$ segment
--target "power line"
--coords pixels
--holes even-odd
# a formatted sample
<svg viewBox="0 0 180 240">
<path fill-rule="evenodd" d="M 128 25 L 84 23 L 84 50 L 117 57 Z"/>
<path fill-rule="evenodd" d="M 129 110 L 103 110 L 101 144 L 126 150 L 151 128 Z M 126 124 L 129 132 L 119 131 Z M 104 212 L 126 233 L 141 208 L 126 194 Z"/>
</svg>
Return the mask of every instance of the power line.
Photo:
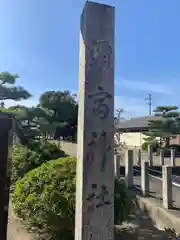
<svg viewBox="0 0 180 240">
<path fill-rule="evenodd" d="M 147 98 L 144 99 L 148 101 L 147 103 L 149 107 L 149 115 L 152 115 L 152 94 L 148 94 Z"/>
</svg>

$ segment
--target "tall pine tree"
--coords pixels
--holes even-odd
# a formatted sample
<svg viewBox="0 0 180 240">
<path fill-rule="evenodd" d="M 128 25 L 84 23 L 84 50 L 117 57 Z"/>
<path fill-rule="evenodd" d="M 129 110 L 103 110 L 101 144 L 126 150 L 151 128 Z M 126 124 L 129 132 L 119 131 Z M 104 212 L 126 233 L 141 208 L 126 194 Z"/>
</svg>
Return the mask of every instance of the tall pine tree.
<svg viewBox="0 0 180 240">
<path fill-rule="evenodd" d="M 178 106 L 158 106 L 154 111 L 156 117 L 157 115 L 157 120 L 155 120 L 149 121 L 149 131 L 143 133 L 148 137 L 144 139 L 149 143 L 153 143 L 158 141 L 160 145 L 160 147 L 164 148 L 168 148 L 169 147 L 170 139 L 174 137 L 178 134 L 180 133 L 180 113 L 176 110 L 178 110 Z"/>
</svg>

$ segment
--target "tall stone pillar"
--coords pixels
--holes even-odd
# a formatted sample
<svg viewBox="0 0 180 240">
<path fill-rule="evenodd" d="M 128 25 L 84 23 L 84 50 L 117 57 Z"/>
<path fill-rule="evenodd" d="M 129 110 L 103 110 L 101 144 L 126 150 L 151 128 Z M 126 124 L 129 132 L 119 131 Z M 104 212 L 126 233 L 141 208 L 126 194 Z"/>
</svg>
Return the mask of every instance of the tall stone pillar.
<svg viewBox="0 0 180 240">
<path fill-rule="evenodd" d="M 177 165 L 175 163 L 176 156 L 176 152 L 175 148 L 171 148 L 171 165 L 173 166 Z"/>
<path fill-rule="evenodd" d="M 141 151 L 142 150 L 138 149 L 137 158 L 137 165 L 141 166 Z"/>
<path fill-rule="evenodd" d="M 148 144 L 148 156 L 149 166 L 152 166 L 153 164 L 153 150 L 152 145 Z"/>
<path fill-rule="evenodd" d="M 12 119 L 9 118 L 0 114 L 0 191 L 1 195 L 0 200 L 0 239 L 2 240 L 6 240 L 7 238 L 7 232 L 8 216 L 9 198 L 9 194 L 11 175 L 11 162 L 12 142 Z"/>
<path fill-rule="evenodd" d="M 149 162 L 143 161 L 141 165 L 141 186 L 142 194 L 143 196 L 147 196 L 149 193 L 149 176 L 148 172 Z"/>
<path fill-rule="evenodd" d="M 160 152 L 160 165 L 163 166 L 164 164 L 164 149 L 161 149 Z"/>
<path fill-rule="evenodd" d="M 163 206 L 167 209 L 173 208 L 172 207 L 173 202 L 172 193 L 172 166 L 170 166 L 164 165 L 166 166 L 162 166 L 162 192 L 163 202 Z"/>
<path fill-rule="evenodd" d="M 125 182 L 128 188 L 134 187 L 133 186 L 133 179 L 134 175 L 133 166 L 133 158 L 134 160 L 133 150 L 128 150 L 126 151 L 125 164 Z"/>
<path fill-rule="evenodd" d="M 77 166 L 76 205 L 75 240 L 101 239 L 112 240 L 114 232 L 114 141 L 114 8 L 110 6 L 86 1 L 81 18 L 80 51 L 79 76 L 79 95 L 78 130 L 78 143 Z"/>
<path fill-rule="evenodd" d="M 115 177 L 118 178 L 120 177 L 120 164 L 121 158 L 120 154 L 116 154 L 114 157 L 114 166 L 115 170 L 114 168 L 115 172 Z"/>
</svg>

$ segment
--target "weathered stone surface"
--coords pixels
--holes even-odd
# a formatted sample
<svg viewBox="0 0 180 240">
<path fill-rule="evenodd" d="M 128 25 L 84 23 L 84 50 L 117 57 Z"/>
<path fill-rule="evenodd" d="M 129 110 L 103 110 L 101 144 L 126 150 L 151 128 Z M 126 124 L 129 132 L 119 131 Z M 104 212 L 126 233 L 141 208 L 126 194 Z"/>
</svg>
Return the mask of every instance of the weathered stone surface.
<svg viewBox="0 0 180 240">
<path fill-rule="evenodd" d="M 172 168 L 173 167 L 169 166 L 166 165 L 162 167 L 162 182 L 163 192 L 162 190 L 163 194 L 163 206 L 168 209 L 172 208 Z"/>
<path fill-rule="evenodd" d="M 114 8 L 110 6 L 91 2 L 86 2 L 81 18 L 80 54 L 79 73 L 79 102 L 78 125 L 77 183 L 76 196 L 76 215 L 75 240 L 98 239 L 104 239 L 109 240 L 113 239 L 114 231 L 114 149 L 113 145 L 114 117 Z"/>
<path fill-rule="evenodd" d="M 153 164 L 153 150 L 152 145 L 149 144 L 148 147 L 148 157 L 149 165 L 152 166 Z"/>
<path fill-rule="evenodd" d="M 128 188 L 131 188 L 133 185 L 133 175 L 134 177 L 133 168 L 133 150 L 128 150 L 126 151 L 125 164 L 125 181 Z"/>
<path fill-rule="evenodd" d="M 149 163 L 145 161 L 143 161 L 141 165 L 141 184 L 142 194 L 143 196 L 147 196 L 149 193 L 149 176 L 148 171 Z"/>
<path fill-rule="evenodd" d="M 141 156 L 141 151 L 142 150 L 138 149 L 137 158 L 137 165 L 141 166 L 141 159 L 142 161 Z"/>
<path fill-rule="evenodd" d="M 163 167 L 164 163 L 164 150 L 162 148 L 160 151 L 160 165 L 162 165 Z"/>
<path fill-rule="evenodd" d="M 174 166 L 175 166 L 175 148 L 171 148 L 171 165 Z"/>
</svg>

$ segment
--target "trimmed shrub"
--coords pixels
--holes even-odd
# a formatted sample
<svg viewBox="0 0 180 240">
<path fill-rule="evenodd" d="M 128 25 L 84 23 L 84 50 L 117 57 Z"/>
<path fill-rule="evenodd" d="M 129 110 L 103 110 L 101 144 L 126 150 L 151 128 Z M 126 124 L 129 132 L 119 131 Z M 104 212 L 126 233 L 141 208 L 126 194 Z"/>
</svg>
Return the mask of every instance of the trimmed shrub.
<svg viewBox="0 0 180 240">
<path fill-rule="evenodd" d="M 125 184 L 124 180 L 121 180 L 115 179 L 115 189 L 114 206 L 114 221 L 115 225 L 119 225 L 120 224 L 124 221 L 128 220 L 129 217 L 133 209 L 133 202 L 131 198 L 128 193 L 128 190 Z"/>
<path fill-rule="evenodd" d="M 66 155 L 64 151 L 60 149 L 60 145 L 55 144 L 54 142 L 44 141 L 33 141 L 35 142 L 31 142 L 27 147 L 33 151 L 34 151 L 40 155 L 42 160 L 51 160 L 56 159 L 61 157 L 65 157 Z"/>
<path fill-rule="evenodd" d="M 13 183 L 24 176 L 27 172 L 39 166 L 43 163 L 53 159 L 57 159 L 57 158 L 66 156 L 65 152 L 63 151 L 54 144 L 46 142 L 34 142 L 34 143 L 27 147 L 22 145 L 18 143 L 13 146 L 12 159 L 12 177 L 11 179 L 12 183 Z"/>
<path fill-rule="evenodd" d="M 27 225 L 31 227 L 36 227 L 41 233 L 48 234 L 53 239 L 58 238 L 60 235 L 62 240 L 64 235 L 65 239 L 70 239 L 73 234 L 72 228 L 74 232 L 74 225 L 75 193 L 75 178 L 76 162 L 74 158 L 67 157 L 69 158 L 62 158 L 43 164 L 39 167 L 31 171 L 22 179 L 17 182 L 15 190 L 12 196 L 13 207 L 14 211 L 23 221 Z"/>
<path fill-rule="evenodd" d="M 15 190 L 12 196 L 13 208 L 16 215 L 22 219 L 23 223 L 31 228 L 36 228 L 41 236 L 44 234 L 46 239 L 64 239 L 68 240 L 74 238 L 75 205 L 75 191 L 76 169 L 76 159 L 71 157 L 66 158 L 62 158 L 52 161 L 50 161 L 31 171 L 22 179 L 17 182 Z M 126 220 L 131 211 L 126 188 L 123 184 L 116 180 L 115 187 L 115 223 L 120 223 L 125 220 Z"/>
</svg>

